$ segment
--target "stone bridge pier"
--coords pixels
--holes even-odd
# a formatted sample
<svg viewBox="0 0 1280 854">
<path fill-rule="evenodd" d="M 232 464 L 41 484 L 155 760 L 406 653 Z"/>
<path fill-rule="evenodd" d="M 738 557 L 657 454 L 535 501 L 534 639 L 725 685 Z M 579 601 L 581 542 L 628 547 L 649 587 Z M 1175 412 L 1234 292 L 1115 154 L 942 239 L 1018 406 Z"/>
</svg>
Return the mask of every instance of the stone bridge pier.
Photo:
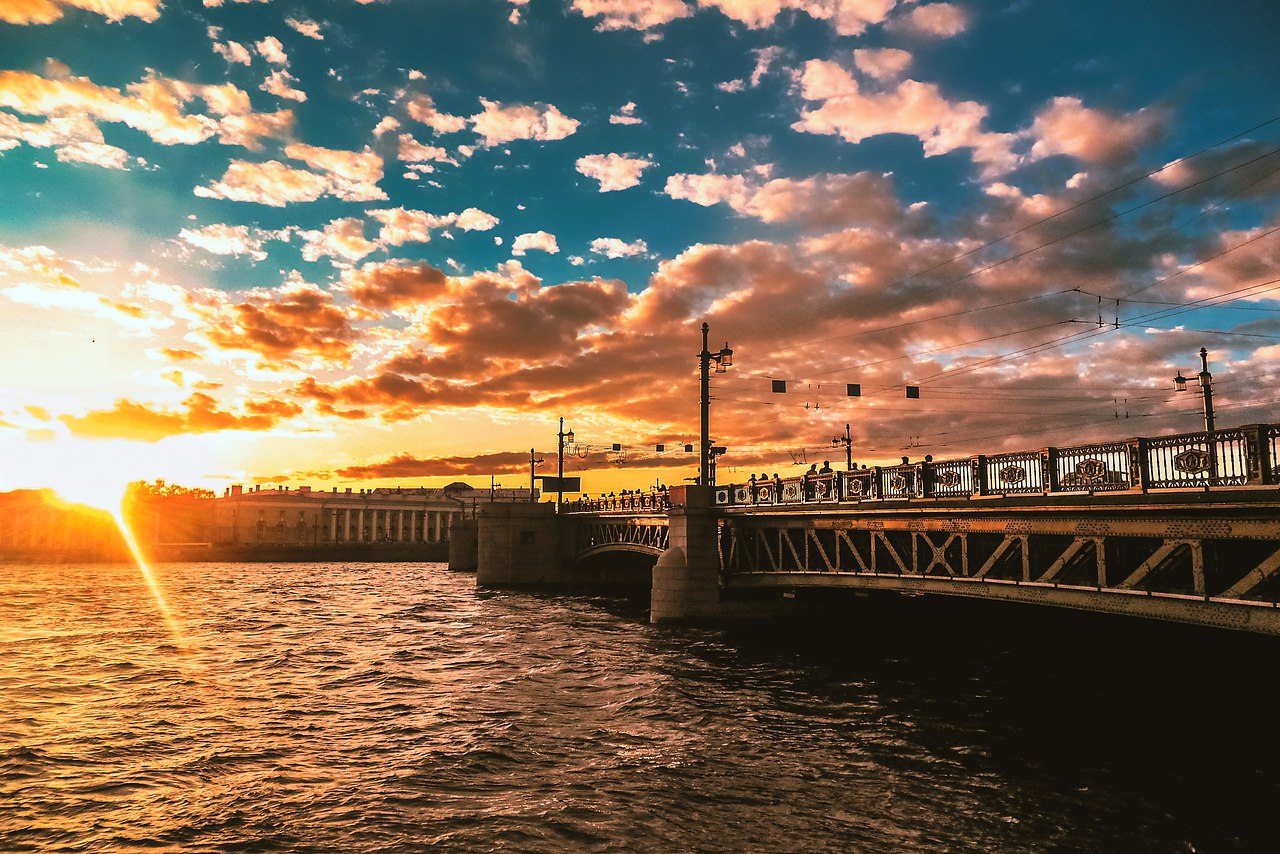
<svg viewBox="0 0 1280 854">
<path fill-rule="evenodd" d="M 556 515 L 552 504 L 492 504 L 481 507 L 473 527 L 465 524 L 454 529 L 458 545 L 451 553 L 451 568 L 477 571 L 476 584 L 482 587 L 564 587 L 606 589 L 620 586 L 619 581 L 646 584 L 650 590 L 651 622 L 709 619 L 725 616 L 719 547 L 720 524 L 710 488 L 683 486 L 670 488 L 671 509 L 649 520 L 615 520 L 637 532 L 632 541 L 598 543 L 591 537 L 601 529 L 601 518 L 569 514 Z M 627 570 L 618 574 L 613 569 L 625 565 Z"/>
</svg>

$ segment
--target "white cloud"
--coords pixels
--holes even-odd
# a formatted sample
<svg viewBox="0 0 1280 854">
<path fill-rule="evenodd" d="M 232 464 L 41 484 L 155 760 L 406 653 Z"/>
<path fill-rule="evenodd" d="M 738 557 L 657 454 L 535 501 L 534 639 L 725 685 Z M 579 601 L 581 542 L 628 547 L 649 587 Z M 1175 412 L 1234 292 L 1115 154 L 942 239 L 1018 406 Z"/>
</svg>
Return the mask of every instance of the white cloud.
<svg viewBox="0 0 1280 854">
<path fill-rule="evenodd" d="M 808 61 L 800 78 L 801 95 L 805 100 L 822 102 L 817 108 L 804 109 L 792 128 L 798 131 L 819 134 L 836 134 L 852 144 L 880 134 L 899 133 L 915 136 L 922 142 L 925 156 L 941 155 L 960 148 L 973 148 L 973 158 L 993 170 L 1006 170 L 1016 165 L 1016 158 L 1009 149 L 1014 136 L 986 132 L 980 128 L 987 116 L 987 107 L 972 101 L 950 102 L 942 95 L 936 85 L 907 80 L 883 91 L 863 93 L 853 75 L 835 63 L 822 60 Z"/>
<path fill-rule="evenodd" d="M 968 24 L 968 16 L 963 9 L 951 3 L 942 2 L 913 7 L 908 13 L 896 19 L 893 24 L 894 28 L 903 29 L 919 35 L 937 38 L 951 37 L 964 31 Z"/>
<path fill-rule="evenodd" d="M 413 242 L 430 242 L 432 230 L 453 227 L 466 231 L 489 231 L 499 223 L 499 219 L 477 208 L 468 208 L 460 213 L 438 215 L 402 208 L 368 210 L 367 214 L 380 222 L 382 226 L 378 238 L 383 244 L 396 245 Z"/>
<path fill-rule="evenodd" d="M 892 80 L 901 77 L 912 61 L 912 56 L 908 51 L 891 48 L 878 48 L 876 49 L 855 49 L 854 54 L 854 61 L 857 68 L 866 74 L 879 80 Z"/>
<path fill-rule="evenodd" d="M 413 119 L 429 126 L 437 133 L 443 134 L 457 132 L 465 129 L 467 122 L 466 118 L 439 112 L 435 107 L 430 95 L 418 94 L 411 97 L 405 105 L 408 115 Z"/>
<path fill-rule="evenodd" d="M 334 259 L 344 259 L 349 262 L 357 261 L 378 249 L 377 244 L 365 238 L 363 231 L 363 221 L 357 218 L 343 218 L 332 221 L 326 225 L 323 231 L 301 230 L 297 232 L 304 241 L 302 253 L 305 260 L 316 261 L 323 257 Z"/>
<path fill-rule="evenodd" d="M 241 160 L 232 161 L 221 179 L 205 187 L 195 187 L 194 192 L 197 196 L 263 204 L 280 207 L 290 203 L 315 201 L 325 195 L 349 201 L 381 200 L 388 198 L 376 184 L 382 177 L 382 158 L 367 148 L 360 152 L 329 149 L 294 143 L 284 149 L 287 156 L 304 162 L 318 172 L 289 166 L 274 160 L 259 164 Z"/>
<path fill-rule="evenodd" d="M 451 158 L 447 150 L 441 147 L 425 145 L 419 142 L 409 134 L 402 134 L 398 136 L 397 153 L 397 158 L 402 161 L 417 164 L 433 162 L 441 162 L 456 165 L 456 161 Z"/>
<path fill-rule="evenodd" d="M 613 259 L 629 257 L 642 256 L 648 252 L 648 248 L 644 240 L 639 240 L 629 243 L 617 238 L 597 238 L 591 241 L 590 247 L 592 252 Z"/>
<path fill-rule="evenodd" d="M 514 240 L 512 246 L 512 255 L 524 256 L 528 250 L 537 250 L 556 255 L 560 251 L 555 236 L 544 231 L 519 234 Z"/>
<path fill-rule="evenodd" d="M 660 26 L 673 20 L 691 15 L 694 10 L 682 0 L 574 0 L 571 7 L 587 18 L 599 17 L 595 28 L 602 31 L 626 29 L 645 30 Z"/>
<path fill-rule="evenodd" d="M 289 72 L 282 69 L 276 69 L 271 72 L 261 85 L 262 90 L 281 98 L 302 102 L 307 100 L 306 93 L 291 86 L 298 81 Z"/>
<path fill-rule="evenodd" d="M 626 125 L 636 125 L 644 123 L 642 119 L 634 115 L 637 105 L 633 102 L 628 102 L 622 106 L 616 114 L 610 115 L 609 120 L 611 124 Z"/>
<path fill-rule="evenodd" d="M 178 237 L 189 244 L 214 254 L 239 256 L 245 254 L 257 262 L 267 259 L 267 254 L 263 249 L 265 241 L 272 233 L 258 233 L 243 225 L 212 224 L 196 229 L 182 229 Z"/>
<path fill-rule="evenodd" d="M 305 18 L 291 17 L 287 17 L 284 22 L 296 31 L 305 36 L 317 40 L 323 40 L 324 36 L 321 31 L 320 24 L 313 20 Z"/>
<path fill-rule="evenodd" d="M 261 56 L 270 63 L 283 67 L 288 66 L 289 60 L 279 39 L 273 36 L 268 36 L 255 43 L 255 47 Z"/>
<path fill-rule="evenodd" d="M 628 157 L 613 153 L 588 155 L 580 158 L 576 161 L 577 172 L 600 182 L 600 192 L 623 190 L 638 185 L 644 170 L 653 164 L 648 159 Z"/>
<path fill-rule="evenodd" d="M 485 99 L 480 99 L 485 111 L 470 117 L 473 130 L 483 138 L 483 143 L 487 148 L 516 140 L 557 140 L 565 138 L 575 133 L 580 124 L 577 120 L 567 117 L 553 105 L 538 104 L 530 105 L 513 104 L 509 106 Z"/>
</svg>

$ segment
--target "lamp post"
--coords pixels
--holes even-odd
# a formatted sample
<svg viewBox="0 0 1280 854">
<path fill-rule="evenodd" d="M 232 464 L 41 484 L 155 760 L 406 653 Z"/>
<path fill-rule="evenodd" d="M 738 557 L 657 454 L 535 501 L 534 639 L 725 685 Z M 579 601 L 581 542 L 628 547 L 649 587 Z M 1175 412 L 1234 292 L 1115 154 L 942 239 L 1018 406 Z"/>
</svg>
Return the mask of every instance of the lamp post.
<svg viewBox="0 0 1280 854">
<path fill-rule="evenodd" d="M 564 447 L 567 439 L 569 443 L 574 443 L 574 434 L 572 430 L 564 431 L 564 418 L 561 416 L 559 430 L 557 435 L 558 443 L 557 496 L 556 513 L 560 512 L 563 495 Z"/>
<path fill-rule="evenodd" d="M 700 451 L 699 484 L 703 486 L 712 484 L 711 477 L 709 422 L 709 376 L 711 363 L 715 362 L 715 371 L 720 374 L 732 365 L 732 351 L 727 342 L 722 350 L 716 353 L 709 352 L 708 347 L 709 325 L 704 322 L 701 327 L 702 337 L 702 349 L 699 355 L 700 365 Z"/>
<path fill-rule="evenodd" d="M 851 427 L 849 423 L 846 423 L 846 428 L 843 436 L 837 436 L 832 438 L 831 443 L 833 447 L 837 447 L 843 443 L 846 453 L 846 470 L 852 471 L 852 460 L 851 449 L 852 445 L 851 432 Z"/>
<path fill-rule="evenodd" d="M 1212 395 L 1212 375 L 1208 369 L 1207 350 L 1202 347 L 1199 352 L 1203 368 L 1199 374 L 1199 380 L 1202 394 L 1205 428 L 1207 432 L 1213 432 L 1215 428 Z M 1179 373 L 1174 379 L 1176 392 L 1186 391 L 1188 380 Z"/>
<path fill-rule="evenodd" d="M 545 461 L 540 457 L 536 457 L 535 448 L 530 448 L 530 503 L 535 503 L 536 499 L 536 475 L 535 470 L 537 465 Z"/>
</svg>

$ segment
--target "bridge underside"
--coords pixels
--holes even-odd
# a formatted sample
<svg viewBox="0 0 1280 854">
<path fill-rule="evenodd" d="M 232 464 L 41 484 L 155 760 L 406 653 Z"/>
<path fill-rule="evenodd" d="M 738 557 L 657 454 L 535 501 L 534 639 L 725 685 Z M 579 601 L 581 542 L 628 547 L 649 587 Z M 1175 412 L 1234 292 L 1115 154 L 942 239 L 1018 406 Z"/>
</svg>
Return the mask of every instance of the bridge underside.
<svg viewBox="0 0 1280 854">
<path fill-rule="evenodd" d="M 983 598 L 1138 616 L 1280 635 L 1280 523 L 1270 518 L 1158 518 L 1136 513 L 1103 518 L 1056 514 L 1051 516 L 865 515 L 849 518 L 732 516 L 723 524 L 721 547 L 727 589 L 843 588 Z"/>
</svg>

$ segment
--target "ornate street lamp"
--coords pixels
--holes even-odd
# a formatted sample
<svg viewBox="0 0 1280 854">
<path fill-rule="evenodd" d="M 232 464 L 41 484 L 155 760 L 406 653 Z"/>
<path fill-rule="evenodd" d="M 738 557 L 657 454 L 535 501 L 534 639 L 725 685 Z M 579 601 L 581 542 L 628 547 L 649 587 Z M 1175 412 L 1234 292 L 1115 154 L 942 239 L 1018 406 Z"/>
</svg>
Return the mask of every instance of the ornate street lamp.
<svg viewBox="0 0 1280 854">
<path fill-rule="evenodd" d="M 544 462 L 543 458 L 537 457 L 535 449 L 531 448 L 530 453 L 530 503 L 536 502 L 536 466 Z"/>
<path fill-rule="evenodd" d="M 832 447 L 838 447 L 843 443 L 846 453 L 846 470 L 852 471 L 852 462 L 851 449 L 852 445 L 851 432 L 851 426 L 847 422 L 844 435 L 833 437 L 831 441 Z"/>
<path fill-rule="evenodd" d="M 1202 363 L 1202 370 L 1199 374 L 1199 381 L 1202 394 L 1205 428 L 1207 432 L 1213 432 L 1215 428 L 1212 395 L 1212 375 L 1209 370 L 1207 359 L 1208 353 L 1206 349 L 1202 347 L 1199 352 Z M 1183 377 L 1180 370 L 1174 380 L 1176 392 L 1183 392 L 1187 390 L 1188 379 Z"/>
<path fill-rule="evenodd" d="M 700 452 L 699 485 L 712 485 L 711 462 L 711 441 L 709 435 L 709 381 L 710 365 L 714 361 L 716 373 L 722 373 L 733 364 L 732 357 L 733 352 L 726 343 L 723 349 L 716 353 L 709 352 L 708 347 L 709 325 L 704 322 L 701 327 L 702 337 L 702 349 L 699 355 L 700 363 Z"/>
<path fill-rule="evenodd" d="M 560 512 L 563 497 L 564 463 L 564 453 L 566 441 L 570 444 L 574 444 L 574 432 L 570 429 L 567 433 L 564 429 L 564 418 L 561 416 L 559 430 L 557 435 L 558 441 L 558 463 L 557 490 L 556 513 Z"/>
</svg>

